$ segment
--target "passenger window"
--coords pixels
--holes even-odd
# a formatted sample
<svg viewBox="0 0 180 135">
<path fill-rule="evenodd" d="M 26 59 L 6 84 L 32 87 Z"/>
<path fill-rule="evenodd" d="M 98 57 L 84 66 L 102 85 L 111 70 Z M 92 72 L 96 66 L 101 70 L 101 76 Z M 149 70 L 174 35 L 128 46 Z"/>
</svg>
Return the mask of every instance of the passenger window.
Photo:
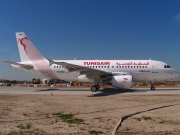
<svg viewBox="0 0 180 135">
<path fill-rule="evenodd" d="M 106 68 L 106 66 L 103 67 Z"/>
<path fill-rule="evenodd" d="M 118 69 L 118 66 L 117 67 Z"/>
</svg>

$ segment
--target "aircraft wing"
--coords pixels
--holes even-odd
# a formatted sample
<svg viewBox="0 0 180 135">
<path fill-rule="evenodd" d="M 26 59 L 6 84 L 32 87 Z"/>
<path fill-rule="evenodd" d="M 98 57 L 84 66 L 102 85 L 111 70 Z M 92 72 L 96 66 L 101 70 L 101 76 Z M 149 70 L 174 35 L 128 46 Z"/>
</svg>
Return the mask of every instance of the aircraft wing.
<svg viewBox="0 0 180 135">
<path fill-rule="evenodd" d="M 79 71 L 81 75 L 82 74 L 85 74 L 90 77 L 95 77 L 99 78 L 101 76 L 103 78 L 107 78 L 113 74 L 110 72 L 108 72 L 96 69 L 86 67 L 82 66 L 69 63 L 65 62 L 58 62 L 48 59 L 50 63 L 50 65 L 55 64 L 59 65 L 64 66 L 70 71 L 68 72 Z"/>
<path fill-rule="evenodd" d="M 32 65 L 28 65 L 15 62 L 7 61 L 2 61 L 9 64 L 11 64 L 16 65 L 22 67 L 26 69 L 33 69 L 33 66 Z"/>
</svg>

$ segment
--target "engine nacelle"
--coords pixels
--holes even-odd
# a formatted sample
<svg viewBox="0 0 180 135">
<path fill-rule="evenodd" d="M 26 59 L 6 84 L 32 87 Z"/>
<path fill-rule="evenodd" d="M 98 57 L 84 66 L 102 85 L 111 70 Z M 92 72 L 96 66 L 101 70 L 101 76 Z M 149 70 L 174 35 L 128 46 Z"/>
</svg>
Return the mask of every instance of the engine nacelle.
<svg viewBox="0 0 180 135">
<path fill-rule="evenodd" d="M 113 76 L 109 79 L 102 82 L 105 83 L 110 84 L 114 87 L 119 88 L 131 88 L 132 84 L 132 75 L 121 75 L 119 76 Z"/>
<path fill-rule="evenodd" d="M 77 81 L 80 82 L 94 82 L 93 79 L 89 79 L 86 75 L 81 75 L 77 76 Z"/>
</svg>

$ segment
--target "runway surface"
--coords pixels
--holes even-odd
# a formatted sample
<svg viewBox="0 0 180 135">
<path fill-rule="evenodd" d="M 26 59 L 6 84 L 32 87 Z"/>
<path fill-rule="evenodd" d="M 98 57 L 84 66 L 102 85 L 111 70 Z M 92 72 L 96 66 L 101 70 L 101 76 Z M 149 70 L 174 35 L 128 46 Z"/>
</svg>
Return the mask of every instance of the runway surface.
<svg viewBox="0 0 180 135">
<path fill-rule="evenodd" d="M 99 91 L 95 92 L 91 92 L 90 88 L 57 88 L 49 87 L 51 88 L 33 87 L 17 87 L 19 86 L 6 87 L 2 86 L 4 87 L 0 87 L 0 94 L 47 94 L 54 93 L 52 94 L 70 95 L 86 95 L 103 96 L 113 95 L 122 94 L 180 94 L 180 88 L 156 88 L 156 90 L 154 91 L 152 91 L 148 88 L 141 88 L 123 89 L 105 88 L 101 88 Z"/>
</svg>

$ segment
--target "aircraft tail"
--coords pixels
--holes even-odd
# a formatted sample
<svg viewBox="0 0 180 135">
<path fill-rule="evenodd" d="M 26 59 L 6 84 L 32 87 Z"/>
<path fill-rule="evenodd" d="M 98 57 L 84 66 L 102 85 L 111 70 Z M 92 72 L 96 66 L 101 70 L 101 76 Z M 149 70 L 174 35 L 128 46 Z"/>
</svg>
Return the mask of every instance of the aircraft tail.
<svg viewBox="0 0 180 135">
<path fill-rule="evenodd" d="M 25 34 L 24 32 L 17 32 L 16 35 L 17 42 L 20 56 L 21 62 L 32 61 L 44 60 L 45 59 L 39 52 L 29 39 Z"/>
</svg>

